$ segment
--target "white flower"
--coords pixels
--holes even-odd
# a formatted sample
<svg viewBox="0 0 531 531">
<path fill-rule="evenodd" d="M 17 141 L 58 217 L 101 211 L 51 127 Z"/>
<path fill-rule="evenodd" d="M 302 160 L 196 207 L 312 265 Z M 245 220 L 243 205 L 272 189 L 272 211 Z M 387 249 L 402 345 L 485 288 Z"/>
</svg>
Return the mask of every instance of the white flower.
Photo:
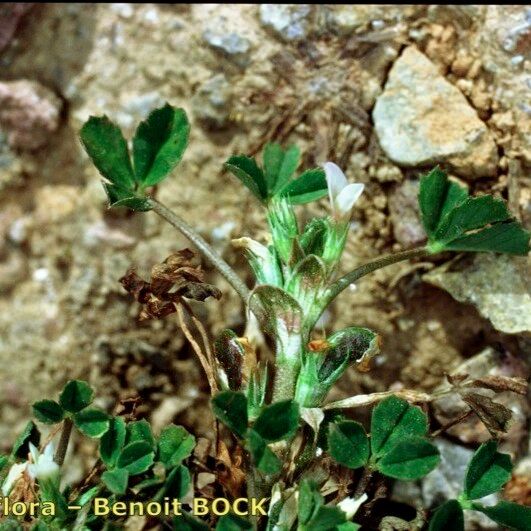
<svg viewBox="0 0 531 531">
<path fill-rule="evenodd" d="M 349 497 L 344 499 L 338 503 L 338 507 L 345 513 L 347 520 L 351 520 L 356 513 L 359 508 L 368 498 L 367 494 L 364 493 L 363 495 L 356 499 Z"/>
<path fill-rule="evenodd" d="M 58 464 L 54 462 L 53 458 L 54 450 L 53 444 L 49 443 L 45 448 L 41 455 L 38 450 L 34 445 L 30 443 L 30 451 L 33 463 L 28 465 L 28 474 L 34 479 L 36 478 L 40 480 L 53 479 L 58 476 L 60 468 Z"/>
<path fill-rule="evenodd" d="M 11 491 L 13 487 L 21 477 L 26 469 L 27 465 L 27 461 L 23 463 L 19 463 L 12 465 L 7 476 L 2 485 L 2 494 L 7 497 Z"/>
<path fill-rule="evenodd" d="M 327 162 L 322 165 L 325 172 L 330 200 L 334 216 L 341 218 L 349 218 L 353 206 L 360 196 L 364 188 L 364 184 L 360 183 L 353 183 L 349 184 L 342 170 L 335 164 L 331 162 Z"/>
</svg>

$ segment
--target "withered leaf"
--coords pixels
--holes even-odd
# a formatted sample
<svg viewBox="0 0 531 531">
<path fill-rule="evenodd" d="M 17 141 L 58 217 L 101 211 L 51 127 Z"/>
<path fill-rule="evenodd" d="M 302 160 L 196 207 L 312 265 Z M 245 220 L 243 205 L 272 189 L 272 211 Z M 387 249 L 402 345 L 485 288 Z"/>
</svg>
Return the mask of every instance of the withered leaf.
<svg viewBox="0 0 531 531">
<path fill-rule="evenodd" d="M 497 392 L 501 392 L 510 391 L 525 396 L 527 393 L 528 383 L 524 378 L 516 377 L 510 377 L 494 375 L 490 375 L 472 380 L 471 382 L 466 384 L 469 387 L 478 387 L 490 389 Z"/>
<path fill-rule="evenodd" d="M 204 274 L 199 265 L 195 263 L 195 253 L 189 249 L 183 249 L 171 255 L 162 263 L 154 265 L 152 269 L 150 283 L 144 280 L 136 274 L 135 269 L 129 269 L 120 281 L 126 291 L 132 294 L 138 302 L 144 305 L 139 317 L 140 320 L 153 319 L 161 319 L 176 311 L 175 305 L 181 303 L 183 298 L 203 301 L 209 297 L 220 298 L 221 294 L 220 290 L 204 281 Z"/>
<path fill-rule="evenodd" d="M 477 393 L 462 394 L 462 398 L 469 406 L 483 423 L 493 437 L 497 437 L 502 433 L 507 432 L 512 415 L 511 411 L 500 403 L 494 401 L 488 397 Z"/>
</svg>

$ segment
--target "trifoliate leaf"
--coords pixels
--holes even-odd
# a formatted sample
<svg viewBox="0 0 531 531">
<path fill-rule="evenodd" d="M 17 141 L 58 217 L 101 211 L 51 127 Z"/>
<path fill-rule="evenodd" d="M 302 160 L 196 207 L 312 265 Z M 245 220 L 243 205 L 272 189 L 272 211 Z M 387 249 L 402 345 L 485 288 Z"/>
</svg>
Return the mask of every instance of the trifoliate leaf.
<svg viewBox="0 0 531 531">
<path fill-rule="evenodd" d="M 154 450 L 156 447 L 155 440 L 151 428 L 150 424 L 144 419 L 138 421 L 134 421 L 127 424 L 127 429 L 126 442 L 127 444 L 138 441 L 143 441 L 149 443 Z"/>
<path fill-rule="evenodd" d="M 116 187 L 125 190 L 134 191 L 135 179 L 126 142 L 119 127 L 110 121 L 108 117 L 90 117 L 81 129 L 80 134 L 81 140 L 89 156 L 101 175 Z"/>
<path fill-rule="evenodd" d="M 11 455 L 16 458 L 27 459 L 28 454 L 29 450 L 29 442 L 38 447 L 40 443 L 40 433 L 37 427 L 33 421 L 29 421 L 22 432 L 17 438 L 13 446 Z"/>
<path fill-rule="evenodd" d="M 413 480 L 418 479 L 426 475 L 437 466 L 440 460 L 439 450 L 432 443 L 421 437 L 405 437 L 391 447 L 386 449 L 385 454 L 376 464 L 377 469 L 386 476 L 402 480 Z"/>
<path fill-rule="evenodd" d="M 44 399 L 33 404 L 32 408 L 34 416 L 40 421 L 47 424 L 54 424 L 60 422 L 64 417 L 64 411 L 60 404 L 52 400 L 48 400 Z"/>
<path fill-rule="evenodd" d="M 437 167 L 421 179 L 419 197 L 422 222 L 428 235 L 428 249 L 433 253 L 446 250 L 484 252 L 497 252 L 524 255 L 529 251 L 529 233 L 522 228 L 520 224 L 514 221 L 504 202 L 489 195 L 469 197 L 466 189 L 448 179 L 447 175 Z"/>
<path fill-rule="evenodd" d="M 286 400 L 277 402 L 264 408 L 252 428 L 267 442 L 274 442 L 288 438 L 296 432 L 299 422 L 299 406 L 294 400 Z"/>
<path fill-rule="evenodd" d="M 369 456 L 369 441 L 362 425 L 357 422 L 351 421 L 344 421 L 336 423 L 329 424 L 328 439 L 328 451 L 335 461 L 349 468 L 354 469 L 363 466 L 367 463 Z"/>
<path fill-rule="evenodd" d="M 262 202 L 266 201 L 268 196 L 267 185 L 264 174 L 253 158 L 252 158 L 241 155 L 229 157 L 224 166 L 243 183 L 253 194 L 256 198 Z"/>
<path fill-rule="evenodd" d="M 129 472 L 130 475 L 137 475 L 143 473 L 151 467 L 154 461 L 154 456 L 155 454 L 150 444 L 144 441 L 137 441 L 129 444 L 124 447 L 119 456 L 117 462 L 117 467 L 125 469 Z"/>
<path fill-rule="evenodd" d="M 228 514 L 220 517 L 216 526 L 215 531 L 251 531 L 253 528 L 252 524 L 242 517 L 234 514 Z"/>
<path fill-rule="evenodd" d="M 212 400 L 212 409 L 215 416 L 237 435 L 241 438 L 244 438 L 248 425 L 247 400 L 244 394 L 240 392 L 228 391 L 224 391 L 216 395 Z"/>
<path fill-rule="evenodd" d="M 172 424 L 164 428 L 160 435 L 158 443 L 158 458 L 167 468 L 174 467 L 181 464 L 183 460 L 190 456 L 195 446 L 195 437 L 189 433 L 186 429 L 181 426 L 177 426 Z"/>
<path fill-rule="evenodd" d="M 282 188 L 279 193 L 280 196 L 287 197 L 292 204 L 302 204 L 317 200 L 327 195 L 328 191 L 324 169 L 316 168 L 304 172 L 298 177 L 290 182 Z"/>
<path fill-rule="evenodd" d="M 418 407 L 412 406 L 406 401 L 392 396 L 377 404 L 372 413 L 371 424 L 371 446 L 372 454 L 376 457 L 380 457 L 385 454 L 393 447 L 395 443 L 406 437 L 417 436 L 421 437 L 426 435 L 428 430 L 428 424 L 426 415 Z"/>
<path fill-rule="evenodd" d="M 434 513 L 429 524 L 429 531 L 445 531 L 449 530 L 456 531 L 464 531 L 464 516 L 462 508 L 457 500 L 449 500 L 439 507 Z"/>
<path fill-rule="evenodd" d="M 163 488 L 164 490 L 163 495 L 172 498 L 177 498 L 177 499 L 185 497 L 190 487 L 191 480 L 189 470 L 184 465 L 179 465 L 172 469 L 167 477 Z"/>
<path fill-rule="evenodd" d="M 99 451 L 102 461 L 108 466 L 114 466 L 125 443 L 126 431 L 126 427 L 124 419 L 121 417 L 114 417 L 110 419 L 109 428 L 101 438 L 100 441 Z"/>
<path fill-rule="evenodd" d="M 511 477 L 512 465 L 510 455 L 497 452 L 497 442 L 492 440 L 482 444 L 474 454 L 469 464 L 465 479 L 465 488 L 464 492 L 467 498 L 471 500 L 481 498 L 489 494 L 499 491 L 503 486 Z"/>
<path fill-rule="evenodd" d="M 59 400 L 60 405 L 67 411 L 71 413 L 77 413 L 92 403 L 94 396 L 94 392 L 90 386 L 86 382 L 78 380 L 71 380 L 66 384 L 61 393 Z"/>
<path fill-rule="evenodd" d="M 74 415 L 73 419 L 76 426 L 82 433 L 91 438 L 99 438 L 109 429 L 110 423 L 110 418 L 105 412 L 94 408 L 89 409 L 84 409 Z"/>
<path fill-rule="evenodd" d="M 167 103 L 164 107 L 152 111 L 146 120 L 140 123 L 136 131 L 133 141 L 133 155 L 136 178 L 143 188 L 155 185 L 165 178 L 175 167 L 180 161 L 187 146 L 188 142 L 190 127 L 186 114 L 184 110 L 174 108 Z"/>
<path fill-rule="evenodd" d="M 505 501 L 499 501 L 495 506 L 486 507 L 479 504 L 474 504 L 473 507 L 476 510 L 481 512 L 500 525 L 507 528 L 522 531 L 529 531 L 531 528 L 531 507 Z"/>
<path fill-rule="evenodd" d="M 267 445 L 267 441 L 259 434 L 251 428 L 247 435 L 247 447 L 253 459 L 254 465 L 261 473 L 268 475 L 273 475 L 279 473 L 282 465 L 279 459 Z"/>
<path fill-rule="evenodd" d="M 263 157 L 264 169 L 269 195 L 275 194 L 287 184 L 293 175 L 299 164 L 300 158 L 300 152 L 299 148 L 295 146 L 290 146 L 285 152 L 278 143 L 268 143 L 265 147 Z"/>
<path fill-rule="evenodd" d="M 103 472 L 101 477 L 103 482 L 108 489 L 113 493 L 119 495 L 124 494 L 127 490 L 129 475 L 128 471 L 124 469 L 113 469 L 115 470 L 107 471 Z"/>
</svg>

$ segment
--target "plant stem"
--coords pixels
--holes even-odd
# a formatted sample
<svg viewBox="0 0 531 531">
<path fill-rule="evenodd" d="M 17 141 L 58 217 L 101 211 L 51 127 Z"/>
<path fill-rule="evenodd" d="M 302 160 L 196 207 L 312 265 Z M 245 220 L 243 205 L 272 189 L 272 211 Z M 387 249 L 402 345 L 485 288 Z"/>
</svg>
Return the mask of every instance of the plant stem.
<svg viewBox="0 0 531 531">
<path fill-rule="evenodd" d="M 250 291 L 237 274 L 221 256 L 183 219 L 154 198 L 149 198 L 149 201 L 154 211 L 178 230 L 193 243 L 204 257 L 208 259 L 215 268 L 229 283 L 235 290 L 247 306 L 250 293 Z"/>
<path fill-rule="evenodd" d="M 374 261 L 362 265 L 343 276 L 330 286 L 327 292 L 326 297 L 328 304 L 333 300 L 345 289 L 351 284 L 366 275 L 372 272 L 392 264 L 413 258 L 416 258 L 428 255 L 429 251 L 424 247 L 403 251 L 385 256 Z"/>
<path fill-rule="evenodd" d="M 54 459 L 54 460 L 60 467 L 64 462 L 67 450 L 73 425 L 72 419 L 66 418 L 63 422 L 63 426 L 59 443 Z"/>
</svg>

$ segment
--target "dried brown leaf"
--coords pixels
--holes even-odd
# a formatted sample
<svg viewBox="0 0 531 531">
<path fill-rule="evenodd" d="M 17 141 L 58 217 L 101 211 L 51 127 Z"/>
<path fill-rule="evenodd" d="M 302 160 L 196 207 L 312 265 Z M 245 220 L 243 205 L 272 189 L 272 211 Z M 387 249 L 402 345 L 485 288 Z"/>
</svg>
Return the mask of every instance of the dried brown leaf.
<svg viewBox="0 0 531 531">
<path fill-rule="evenodd" d="M 497 437 L 502 433 L 507 433 L 512 414 L 510 410 L 501 404 L 494 401 L 488 397 L 477 393 L 462 394 L 462 398 L 475 413 L 491 434 L 493 437 Z"/>
<path fill-rule="evenodd" d="M 471 382 L 466 384 L 469 387 L 478 387 L 490 389 L 497 392 L 501 392 L 510 391 L 524 396 L 527 394 L 528 384 L 524 378 L 516 377 L 510 377 L 494 375 L 490 375 L 472 380 Z"/>
<path fill-rule="evenodd" d="M 195 253 L 189 249 L 184 249 L 169 256 L 164 262 L 153 266 L 151 272 L 151 278 L 149 282 L 142 279 L 133 269 L 129 269 L 120 281 L 126 291 L 133 295 L 138 302 L 145 305 L 140 314 L 140 320 L 155 319 L 161 319 L 176 311 L 175 304 L 181 304 L 181 298 L 203 301 L 209 297 L 220 298 L 221 294 L 220 290 L 204 281 L 204 273 L 195 262 Z"/>
</svg>

